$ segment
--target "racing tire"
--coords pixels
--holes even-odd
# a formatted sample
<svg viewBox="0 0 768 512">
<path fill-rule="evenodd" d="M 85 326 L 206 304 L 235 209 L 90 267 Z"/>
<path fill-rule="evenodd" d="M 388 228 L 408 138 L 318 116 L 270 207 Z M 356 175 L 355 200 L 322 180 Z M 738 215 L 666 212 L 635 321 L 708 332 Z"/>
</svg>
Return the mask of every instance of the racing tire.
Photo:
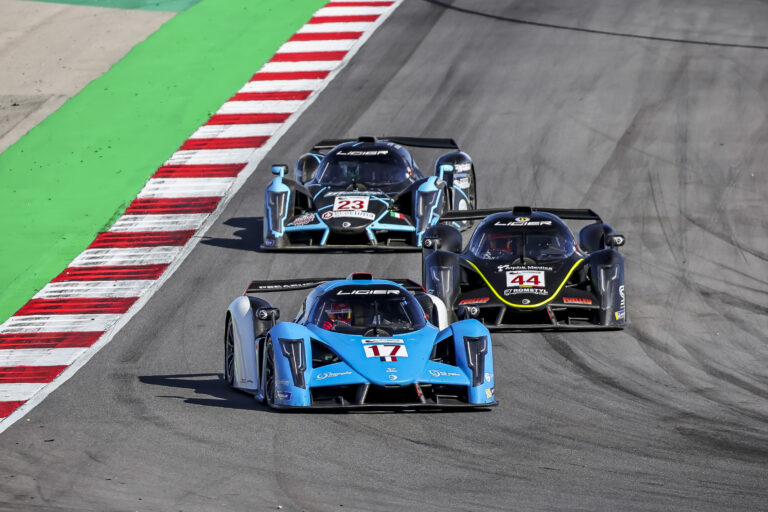
<svg viewBox="0 0 768 512">
<path fill-rule="evenodd" d="M 275 373 L 274 350 L 272 339 L 268 337 L 265 342 L 262 364 L 262 370 L 261 374 L 262 380 L 262 388 L 264 397 L 262 403 L 270 407 L 274 407 L 275 399 Z"/>
<path fill-rule="evenodd" d="M 224 340 L 224 368 L 223 377 L 227 384 L 234 387 L 235 375 L 235 366 L 234 361 L 235 357 L 234 342 L 235 344 L 234 333 L 234 327 L 231 317 L 227 317 Z"/>
</svg>

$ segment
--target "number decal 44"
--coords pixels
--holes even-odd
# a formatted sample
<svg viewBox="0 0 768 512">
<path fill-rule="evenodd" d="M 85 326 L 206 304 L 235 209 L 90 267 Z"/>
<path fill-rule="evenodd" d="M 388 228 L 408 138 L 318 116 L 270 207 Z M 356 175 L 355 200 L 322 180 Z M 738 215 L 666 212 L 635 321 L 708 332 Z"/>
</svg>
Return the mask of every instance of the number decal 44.
<svg viewBox="0 0 768 512">
<path fill-rule="evenodd" d="M 337 196 L 334 201 L 333 210 L 357 210 L 368 211 L 369 196 Z"/>
<path fill-rule="evenodd" d="M 507 288 L 545 288 L 545 271 L 507 271 L 506 276 L 506 284 Z"/>
</svg>

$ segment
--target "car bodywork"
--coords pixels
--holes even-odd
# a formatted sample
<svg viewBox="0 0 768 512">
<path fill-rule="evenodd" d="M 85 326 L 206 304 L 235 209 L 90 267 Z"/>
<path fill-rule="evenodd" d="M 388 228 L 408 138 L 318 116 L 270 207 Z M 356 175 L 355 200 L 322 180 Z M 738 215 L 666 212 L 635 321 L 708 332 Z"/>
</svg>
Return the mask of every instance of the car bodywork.
<svg viewBox="0 0 768 512">
<path fill-rule="evenodd" d="M 427 295 L 419 285 L 409 281 L 374 280 L 369 274 L 354 274 L 345 279 L 318 279 L 251 282 L 244 295 L 231 302 L 226 314 L 224 345 L 224 379 L 233 387 L 252 394 L 274 408 L 430 408 L 487 407 L 496 405 L 491 339 L 488 330 L 477 320 L 465 320 L 448 325 L 445 306 L 435 297 Z M 294 321 L 278 321 L 279 311 L 255 294 L 311 289 Z"/>
<path fill-rule="evenodd" d="M 445 211 L 476 209 L 475 177 L 473 161 L 452 139 L 437 139 L 398 137 L 361 137 L 357 139 L 323 140 L 298 159 L 295 166 L 295 179 L 286 178 L 287 165 L 272 166 L 274 177 L 265 190 L 265 210 L 262 249 L 352 248 L 375 249 L 419 248 L 424 230 L 436 224 Z M 405 146 L 450 150 L 435 161 L 435 175 L 426 178 Z M 466 230 L 470 225 L 470 221 L 457 221 L 455 227 Z"/>
<path fill-rule="evenodd" d="M 513 209 L 489 209 L 447 215 L 446 220 L 452 220 L 462 215 L 481 220 L 463 250 L 461 235 L 449 225 L 439 225 L 429 229 L 425 235 L 423 255 L 423 282 L 428 292 L 442 298 L 453 318 L 477 318 L 492 330 L 553 329 L 621 329 L 627 325 L 624 259 L 617 249 L 625 243 L 625 238 L 617 233 L 592 210 L 517 207 Z M 590 223 L 580 229 L 577 241 L 563 219 Z"/>
</svg>

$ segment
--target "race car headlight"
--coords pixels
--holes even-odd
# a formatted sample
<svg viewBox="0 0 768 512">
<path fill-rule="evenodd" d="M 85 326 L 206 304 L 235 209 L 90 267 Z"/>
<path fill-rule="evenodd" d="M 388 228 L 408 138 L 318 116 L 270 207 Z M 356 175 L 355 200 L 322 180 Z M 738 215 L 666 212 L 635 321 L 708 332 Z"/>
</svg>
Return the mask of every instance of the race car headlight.
<svg viewBox="0 0 768 512">
<path fill-rule="evenodd" d="M 433 191 L 424 192 L 420 191 L 417 195 L 416 206 L 416 212 L 418 225 L 417 230 L 421 231 L 427 227 L 431 218 L 431 213 L 434 205 L 437 200 L 441 190 L 435 190 Z"/>
<path fill-rule="evenodd" d="M 483 381 L 485 369 L 485 358 L 488 348 L 486 336 L 472 337 L 465 336 L 464 339 L 468 367 L 472 370 L 473 374 L 472 383 L 473 387 L 481 385 Z"/>
<path fill-rule="evenodd" d="M 269 214 L 269 224 L 272 231 L 278 233 L 283 231 L 283 221 L 286 215 L 287 202 L 288 192 L 278 192 L 267 190 L 267 202 Z"/>
<path fill-rule="evenodd" d="M 303 389 L 305 386 L 304 372 L 306 371 L 306 360 L 304 350 L 304 344 L 302 339 L 279 339 L 282 354 L 289 360 L 292 377 L 295 386 Z"/>
</svg>

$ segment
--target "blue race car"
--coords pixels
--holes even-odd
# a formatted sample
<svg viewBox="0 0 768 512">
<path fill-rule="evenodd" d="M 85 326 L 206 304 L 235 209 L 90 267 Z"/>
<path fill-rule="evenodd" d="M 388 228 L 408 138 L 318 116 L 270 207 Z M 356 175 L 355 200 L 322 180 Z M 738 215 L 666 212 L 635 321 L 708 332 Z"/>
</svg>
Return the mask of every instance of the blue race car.
<svg viewBox="0 0 768 512">
<path fill-rule="evenodd" d="M 371 250 L 390 250 L 419 249 L 424 230 L 436 224 L 443 212 L 476 209 L 476 189 L 474 164 L 452 139 L 436 139 L 401 137 L 361 137 L 357 139 L 322 140 L 296 161 L 295 179 L 287 178 L 287 165 L 272 166 L 274 177 L 265 191 L 265 210 L 262 249 L 332 249 L 351 248 Z M 403 146 L 448 150 L 435 161 L 435 176 L 424 177 L 410 152 Z M 471 227 L 471 221 L 457 221 L 454 226 L 462 230 Z"/>
<path fill-rule="evenodd" d="M 470 319 L 446 325 L 447 311 L 439 298 L 427 294 L 418 284 L 407 280 L 374 280 L 370 274 L 356 273 L 345 279 L 253 281 L 244 294 L 233 301 L 226 314 L 224 345 L 224 377 L 229 385 L 251 394 L 273 408 L 378 408 L 415 409 L 424 408 L 487 407 L 496 406 L 491 338 L 488 330 L 478 320 Z M 254 293 L 312 289 L 293 321 L 277 322 L 280 312 Z"/>
</svg>

